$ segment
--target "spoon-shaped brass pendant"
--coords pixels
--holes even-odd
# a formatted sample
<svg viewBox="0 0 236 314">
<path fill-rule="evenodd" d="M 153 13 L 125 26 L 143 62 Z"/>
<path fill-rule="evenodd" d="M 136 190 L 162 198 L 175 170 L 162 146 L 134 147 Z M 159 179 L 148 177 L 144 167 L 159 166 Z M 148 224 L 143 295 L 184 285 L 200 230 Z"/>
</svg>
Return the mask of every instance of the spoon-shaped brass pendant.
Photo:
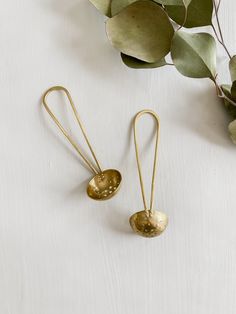
<svg viewBox="0 0 236 314">
<path fill-rule="evenodd" d="M 168 217 L 163 213 L 155 210 L 151 211 L 147 210 L 143 210 L 143 211 L 138 212 L 131 216 L 130 219 L 130 224 L 133 230 L 140 235 L 146 237 L 153 237 L 158 236 L 166 229 L 168 222 Z"/>
<path fill-rule="evenodd" d="M 61 86 L 54 86 L 46 91 L 43 97 L 43 104 L 45 108 L 53 120 L 67 139 L 71 144 L 76 151 L 94 174 L 94 177 L 89 181 L 87 189 L 87 193 L 89 197 L 95 200 L 106 200 L 114 196 L 120 188 L 120 184 L 122 180 L 122 177 L 119 171 L 114 169 L 102 170 L 99 163 L 97 158 L 92 148 L 85 131 L 71 96 L 68 90 Z M 87 159 L 80 149 L 76 143 L 67 132 L 53 113 L 49 107 L 46 100 L 48 95 L 54 91 L 63 91 L 66 95 L 69 101 L 78 124 L 81 130 L 95 163 L 97 167 L 95 168 L 93 164 Z"/>
<path fill-rule="evenodd" d="M 154 192 L 155 182 L 156 169 L 157 159 L 157 155 L 159 139 L 159 118 L 156 113 L 150 110 L 143 110 L 136 115 L 134 121 L 134 137 L 136 156 L 139 176 L 143 202 L 145 210 L 138 212 L 134 214 L 130 217 L 130 224 L 133 230 L 138 234 L 145 237 L 149 238 L 158 236 L 166 229 L 168 222 L 168 217 L 163 213 L 152 209 L 153 207 Z M 148 210 L 146 199 L 142 175 L 139 153 L 136 131 L 136 124 L 138 119 L 145 114 L 150 114 L 155 118 L 156 122 L 156 135 L 155 152 L 154 159 L 152 180 L 151 191 L 151 197 L 149 209 Z"/>
</svg>

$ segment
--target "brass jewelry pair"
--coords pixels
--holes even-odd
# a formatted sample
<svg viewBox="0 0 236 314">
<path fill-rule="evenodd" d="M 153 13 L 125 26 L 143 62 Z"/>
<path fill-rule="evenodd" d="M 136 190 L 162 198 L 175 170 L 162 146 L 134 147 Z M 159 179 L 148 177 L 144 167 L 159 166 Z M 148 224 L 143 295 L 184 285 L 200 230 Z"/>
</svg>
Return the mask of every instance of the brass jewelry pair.
<svg viewBox="0 0 236 314">
<path fill-rule="evenodd" d="M 89 141 L 71 96 L 68 90 L 61 86 L 56 86 L 47 90 L 43 96 L 43 104 L 48 113 L 64 135 L 93 173 L 94 177 L 89 182 L 87 188 L 87 195 L 94 200 L 107 200 L 113 197 L 119 190 L 122 179 L 121 173 L 117 170 L 113 169 L 104 170 L 103 171 Z M 144 206 L 144 210 L 136 213 L 130 217 L 130 225 L 135 232 L 145 237 L 154 237 L 160 235 L 165 230 L 169 220 L 165 214 L 155 210 L 153 210 L 154 190 L 157 164 L 158 146 L 159 142 L 159 129 L 160 125 L 159 118 L 156 113 L 150 110 L 144 110 L 136 114 L 133 124 L 135 149 L 142 196 Z M 142 175 L 141 166 L 139 155 L 139 149 L 137 139 L 137 134 L 136 127 L 138 119 L 145 114 L 150 114 L 155 118 L 156 124 L 156 136 L 153 169 L 151 191 L 150 205 L 148 206 L 146 199 Z M 92 156 L 96 165 L 96 167 L 86 158 L 76 143 L 64 128 L 48 106 L 47 101 L 47 96 L 54 91 L 61 91 L 65 93 L 71 106 L 77 122 L 81 130 Z"/>
</svg>

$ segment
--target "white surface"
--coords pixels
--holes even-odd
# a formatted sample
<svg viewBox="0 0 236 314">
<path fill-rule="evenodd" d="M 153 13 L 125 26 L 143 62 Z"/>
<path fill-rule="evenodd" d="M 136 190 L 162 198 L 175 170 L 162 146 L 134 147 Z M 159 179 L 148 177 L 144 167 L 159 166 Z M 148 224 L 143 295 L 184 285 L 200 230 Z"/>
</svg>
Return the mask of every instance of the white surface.
<svg viewBox="0 0 236 314">
<path fill-rule="evenodd" d="M 235 314 L 236 310 L 236 209 L 235 187 L 236 183 L 236 148 L 231 143 L 227 134 L 228 117 L 215 97 L 213 85 L 206 80 L 193 80 L 182 77 L 173 67 L 150 71 L 134 71 L 122 65 L 118 52 L 111 47 L 106 38 L 104 28 L 104 19 L 87 0 L 15 0 L 2 2 L 0 13 L 0 36 L 1 40 L 0 77 L 1 94 L 0 121 L 1 142 L 0 149 L 1 162 L 0 171 L 1 184 L 0 195 L 0 314 L 223 314 Z M 85 193 L 86 182 L 90 175 L 56 129 L 40 104 L 40 98 L 44 90 L 55 84 L 62 84 L 70 89 L 101 163 L 107 168 L 115 167 L 121 170 L 124 178 L 122 188 L 116 198 L 104 203 L 97 203 L 88 199 Z M 131 232 L 127 219 L 134 211 L 143 210 L 136 167 L 131 127 L 131 121 L 135 113 L 146 107 L 154 109 L 161 117 L 161 139 L 156 199 L 159 209 L 169 214 L 170 222 L 167 231 L 159 238 L 148 240 L 137 236 Z M 236 50 L 235 12 L 236 4 L 231 0 L 222 2 L 221 17 L 226 40 L 232 52 Z M 146 176 L 145 183 L 150 177 L 152 151 L 149 144 L 153 124 L 143 122 L 143 136 L 146 154 L 142 153 Z M 222 79 L 228 80 L 226 60 L 220 48 Z M 60 116 L 67 111 L 61 103 L 57 111 Z"/>
</svg>

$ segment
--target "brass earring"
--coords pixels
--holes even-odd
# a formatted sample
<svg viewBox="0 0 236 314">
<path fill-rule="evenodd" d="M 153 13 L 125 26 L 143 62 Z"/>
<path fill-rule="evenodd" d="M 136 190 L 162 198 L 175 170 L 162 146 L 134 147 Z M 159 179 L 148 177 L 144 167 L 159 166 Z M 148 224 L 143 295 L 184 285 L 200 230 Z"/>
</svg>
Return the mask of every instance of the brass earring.
<svg viewBox="0 0 236 314">
<path fill-rule="evenodd" d="M 92 179 L 89 182 L 87 188 L 87 195 L 91 198 L 95 200 L 106 200 L 114 196 L 117 192 L 119 190 L 122 179 L 122 177 L 119 171 L 114 169 L 102 170 L 97 158 L 92 148 L 85 131 L 71 96 L 68 90 L 61 86 L 54 86 L 46 91 L 43 97 L 43 104 L 45 108 L 55 123 L 79 155 L 83 160 L 94 175 Z M 47 96 L 54 91 L 61 91 L 65 93 L 68 99 L 71 106 L 77 122 L 81 130 L 90 151 L 96 165 L 96 167 L 88 160 L 82 152 L 79 147 L 76 143 L 70 136 L 53 113 L 49 107 L 47 103 Z"/>
<path fill-rule="evenodd" d="M 143 202 L 144 206 L 144 210 L 133 214 L 130 218 L 130 224 L 133 230 L 140 235 L 148 238 L 158 236 L 166 229 L 168 222 L 168 217 L 163 213 L 153 209 L 154 194 L 155 182 L 157 163 L 159 136 L 160 123 L 159 118 L 156 113 L 150 110 L 143 110 L 136 115 L 133 122 L 134 136 L 135 149 L 140 183 Z M 145 114 L 149 114 L 153 116 L 156 122 L 156 135 L 155 148 L 153 170 L 152 176 L 150 206 L 147 205 L 144 187 L 140 161 L 136 127 L 138 119 Z"/>
</svg>

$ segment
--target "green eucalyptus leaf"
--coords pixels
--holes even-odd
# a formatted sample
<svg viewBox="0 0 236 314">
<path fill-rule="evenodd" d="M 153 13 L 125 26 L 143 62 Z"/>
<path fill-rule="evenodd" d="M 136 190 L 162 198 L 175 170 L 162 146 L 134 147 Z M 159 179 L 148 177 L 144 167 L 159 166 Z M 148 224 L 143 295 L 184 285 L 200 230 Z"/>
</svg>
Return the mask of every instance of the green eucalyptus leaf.
<svg viewBox="0 0 236 314">
<path fill-rule="evenodd" d="M 168 5 L 185 5 L 183 6 L 188 7 L 192 0 L 155 0 L 155 2 L 157 2 L 165 6 Z"/>
<path fill-rule="evenodd" d="M 170 18 L 176 22 L 177 24 L 182 25 L 184 23 L 184 27 L 190 28 L 195 27 L 199 27 L 209 25 L 213 24 L 212 23 L 213 4 L 212 0 L 192 0 L 192 1 L 188 7 L 187 12 L 187 17 L 185 22 L 184 22 L 185 18 L 186 10 L 185 6 L 183 4 L 179 5 L 173 5 L 167 6 L 165 7 L 168 14 Z"/>
<path fill-rule="evenodd" d="M 155 62 L 159 60 L 169 53 L 172 39 L 174 34 L 174 29 L 166 13 L 160 5 L 148 0 L 141 0 L 132 4 L 125 8 L 119 13 L 107 21 L 106 26 L 107 35 L 113 46 L 123 53 L 141 60 L 151 63 Z"/>
<path fill-rule="evenodd" d="M 234 81 L 231 88 L 231 94 L 234 100 L 235 98 L 236 100 L 236 81 Z"/>
<path fill-rule="evenodd" d="M 226 99 L 223 99 L 224 103 L 225 106 L 227 110 L 232 117 L 236 119 L 236 106 L 235 106 Z M 221 87 L 226 97 L 230 98 L 229 99 L 234 101 L 234 100 L 231 94 L 231 86 L 229 85 L 221 85 Z"/>
<path fill-rule="evenodd" d="M 232 82 L 236 81 L 236 56 L 233 56 L 230 61 L 229 64 L 229 66 L 231 77 Z"/>
<path fill-rule="evenodd" d="M 168 5 L 183 5 L 183 0 L 156 0 L 154 1 L 165 6 Z"/>
<path fill-rule="evenodd" d="M 111 5 L 111 15 L 113 16 L 117 14 L 126 7 L 133 3 L 137 1 L 138 0 L 112 0 Z"/>
<path fill-rule="evenodd" d="M 186 8 L 187 7 L 190 5 L 190 4 L 192 0 L 183 0 L 183 2 Z"/>
<path fill-rule="evenodd" d="M 166 65 L 167 64 L 164 58 L 153 63 L 149 63 L 121 53 L 121 56 L 122 60 L 126 66 L 127 66 L 134 69 L 149 69 L 161 67 Z"/>
<path fill-rule="evenodd" d="M 234 120 L 234 121 L 230 123 L 228 128 L 231 136 L 231 138 L 234 144 L 236 144 L 236 120 Z"/>
<path fill-rule="evenodd" d="M 231 98 L 231 85 L 227 84 L 223 84 L 222 86 L 221 84 L 221 87 L 225 95 L 229 98 Z"/>
<path fill-rule="evenodd" d="M 138 0 L 112 0 L 111 3 L 111 15 L 113 16 L 117 14 L 126 7 L 133 3 L 137 1 Z M 181 2 L 182 2 L 182 0 L 176 0 L 174 1 Z M 162 4 L 157 2 L 159 1 L 154 1 L 157 3 L 160 5 Z"/>
<path fill-rule="evenodd" d="M 111 1 L 113 0 L 89 0 L 101 13 L 109 17 L 111 16 Z"/>
<path fill-rule="evenodd" d="M 172 42 L 171 53 L 174 64 L 179 72 L 185 76 L 193 78 L 209 78 L 214 79 L 216 74 L 216 43 L 214 38 L 210 34 L 206 33 L 198 33 L 194 34 L 181 31 L 177 31 L 174 36 Z"/>
</svg>

